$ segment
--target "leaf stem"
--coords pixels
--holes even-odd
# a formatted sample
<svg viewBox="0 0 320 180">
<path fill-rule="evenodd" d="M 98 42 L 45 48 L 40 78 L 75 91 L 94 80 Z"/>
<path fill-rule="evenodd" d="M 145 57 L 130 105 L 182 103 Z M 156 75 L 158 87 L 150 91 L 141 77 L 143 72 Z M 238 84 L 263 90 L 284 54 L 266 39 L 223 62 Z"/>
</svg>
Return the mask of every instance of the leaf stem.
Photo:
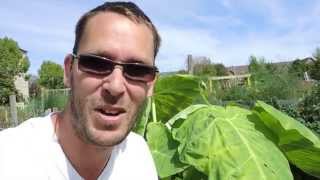
<svg viewBox="0 0 320 180">
<path fill-rule="evenodd" d="M 154 98 L 152 98 L 152 116 L 153 122 L 157 122 L 156 112 L 156 108 L 154 100 Z"/>
<path fill-rule="evenodd" d="M 152 101 L 151 97 L 147 99 L 147 105 L 145 113 L 145 117 L 146 121 L 144 124 L 143 129 L 143 137 L 146 137 L 146 133 L 147 125 L 149 121 L 149 117 L 151 108 L 151 101 L 152 103 L 151 99 Z"/>
</svg>

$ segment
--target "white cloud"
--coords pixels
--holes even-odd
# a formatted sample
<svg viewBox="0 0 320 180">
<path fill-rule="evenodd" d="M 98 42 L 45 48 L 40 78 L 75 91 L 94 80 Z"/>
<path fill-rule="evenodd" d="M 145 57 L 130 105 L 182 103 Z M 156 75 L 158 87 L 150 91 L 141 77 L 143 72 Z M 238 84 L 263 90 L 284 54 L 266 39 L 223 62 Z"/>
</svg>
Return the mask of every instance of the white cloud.
<svg viewBox="0 0 320 180">
<path fill-rule="evenodd" d="M 196 55 L 199 56 L 203 55 L 211 57 L 214 57 L 216 53 L 215 50 L 219 42 L 219 41 L 212 36 L 208 30 L 204 29 L 187 29 L 169 26 L 160 28 L 160 33 L 162 37 L 162 46 L 159 53 L 158 63 L 161 71 L 168 71 L 177 70 L 185 68 L 185 61 L 188 54 Z"/>
</svg>

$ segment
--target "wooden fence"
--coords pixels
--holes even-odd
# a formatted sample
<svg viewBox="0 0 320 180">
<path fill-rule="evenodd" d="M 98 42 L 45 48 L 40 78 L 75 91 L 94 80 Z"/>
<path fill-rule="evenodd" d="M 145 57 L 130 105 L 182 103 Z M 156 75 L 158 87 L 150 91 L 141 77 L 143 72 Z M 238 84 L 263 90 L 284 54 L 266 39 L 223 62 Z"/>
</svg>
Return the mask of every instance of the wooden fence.
<svg viewBox="0 0 320 180">
<path fill-rule="evenodd" d="M 18 107 L 16 101 L 16 96 L 14 95 L 9 96 L 10 106 L 4 106 L 0 107 L 0 113 L 2 117 L 0 117 L 0 126 L 1 128 L 5 128 L 18 125 L 19 124 L 18 115 Z M 21 108 L 20 106 L 19 108 Z"/>
<path fill-rule="evenodd" d="M 220 82 L 219 85 L 220 85 L 222 89 L 227 89 L 233 87 L 233 86 L 246 85 L 250 86 L 251 84 L 250 80 L 251 74 L 242 74 L 244 75 L 239 75 L 223 76 L 219 76 L 209 77 L 208 79 L 209 83 L 208 85 L 209 91 L 212 91 L 213 88 L 212 81 L 216 81 Z"/>
<path fill-rule="evenodd" d="M 17 103 L 14 96 L 10 97 L 10 106 L 0 106 L 0 128 L 4 128 L 13 127 L 28 119 L 33 117 L 46 115 L 51 112 L 58 111 L 56 110 L 61 110 L 65 103 L 69 93 L 69 89 L 58 89 L 54 90 L 42 90 L 41 97 L 37 99 L 32 99 L 25 103 Z"/>
</svg>

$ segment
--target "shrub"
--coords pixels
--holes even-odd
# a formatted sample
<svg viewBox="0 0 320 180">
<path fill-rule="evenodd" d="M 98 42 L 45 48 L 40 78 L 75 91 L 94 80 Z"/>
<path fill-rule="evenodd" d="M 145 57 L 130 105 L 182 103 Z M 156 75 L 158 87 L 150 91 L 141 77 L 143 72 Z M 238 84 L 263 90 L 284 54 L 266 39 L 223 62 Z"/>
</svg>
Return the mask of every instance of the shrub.
<svg viewBox="0 0 320 180">
<path fill-rule="evenodd" d="M 302 122 L 308 127 L 319 133 L 320 133 L 320 84 L 316 84 L 313 88 L 310 94 L 303 99 L 299 104 L 298 107 L 300 118 L 304 120 Z"/>
</svg>

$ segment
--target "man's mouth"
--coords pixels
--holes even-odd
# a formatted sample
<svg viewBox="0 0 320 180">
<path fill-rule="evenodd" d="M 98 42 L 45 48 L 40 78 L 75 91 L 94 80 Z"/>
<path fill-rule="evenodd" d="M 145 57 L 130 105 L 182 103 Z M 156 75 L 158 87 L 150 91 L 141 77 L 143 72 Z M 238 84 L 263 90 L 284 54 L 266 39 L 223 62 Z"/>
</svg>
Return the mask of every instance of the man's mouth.
<svg viewBox="0 0 320 180">
<path fill-rule="evenodd" d="M 98 113 L 98 119 L 96 119 L 99 124 L 103 125 L 104 128 L 108 127 L 109 130 L 113 128 L 117 127 L 123 122 L 124 118 L 124 116 L 123 116 L 126 112 L 124 108 L 112 107 L 99 107 L 94 110 Z"/>
<path fill-rule="evenodd" d="M 114 107 L 98 107 L 100 108 L 96 108 L 95 110 L 102 114 L 102 115 L 110 117 L 116 117 L 126 112 L 124 108 Z"/>
<path fill-rule="evenodd" d="M 118 110 L 110 110 L 98 109 L 99 112 L 107 116 L 117 116 L 122 113 L 124 113 L 124 111 Z"/>
</svg>

